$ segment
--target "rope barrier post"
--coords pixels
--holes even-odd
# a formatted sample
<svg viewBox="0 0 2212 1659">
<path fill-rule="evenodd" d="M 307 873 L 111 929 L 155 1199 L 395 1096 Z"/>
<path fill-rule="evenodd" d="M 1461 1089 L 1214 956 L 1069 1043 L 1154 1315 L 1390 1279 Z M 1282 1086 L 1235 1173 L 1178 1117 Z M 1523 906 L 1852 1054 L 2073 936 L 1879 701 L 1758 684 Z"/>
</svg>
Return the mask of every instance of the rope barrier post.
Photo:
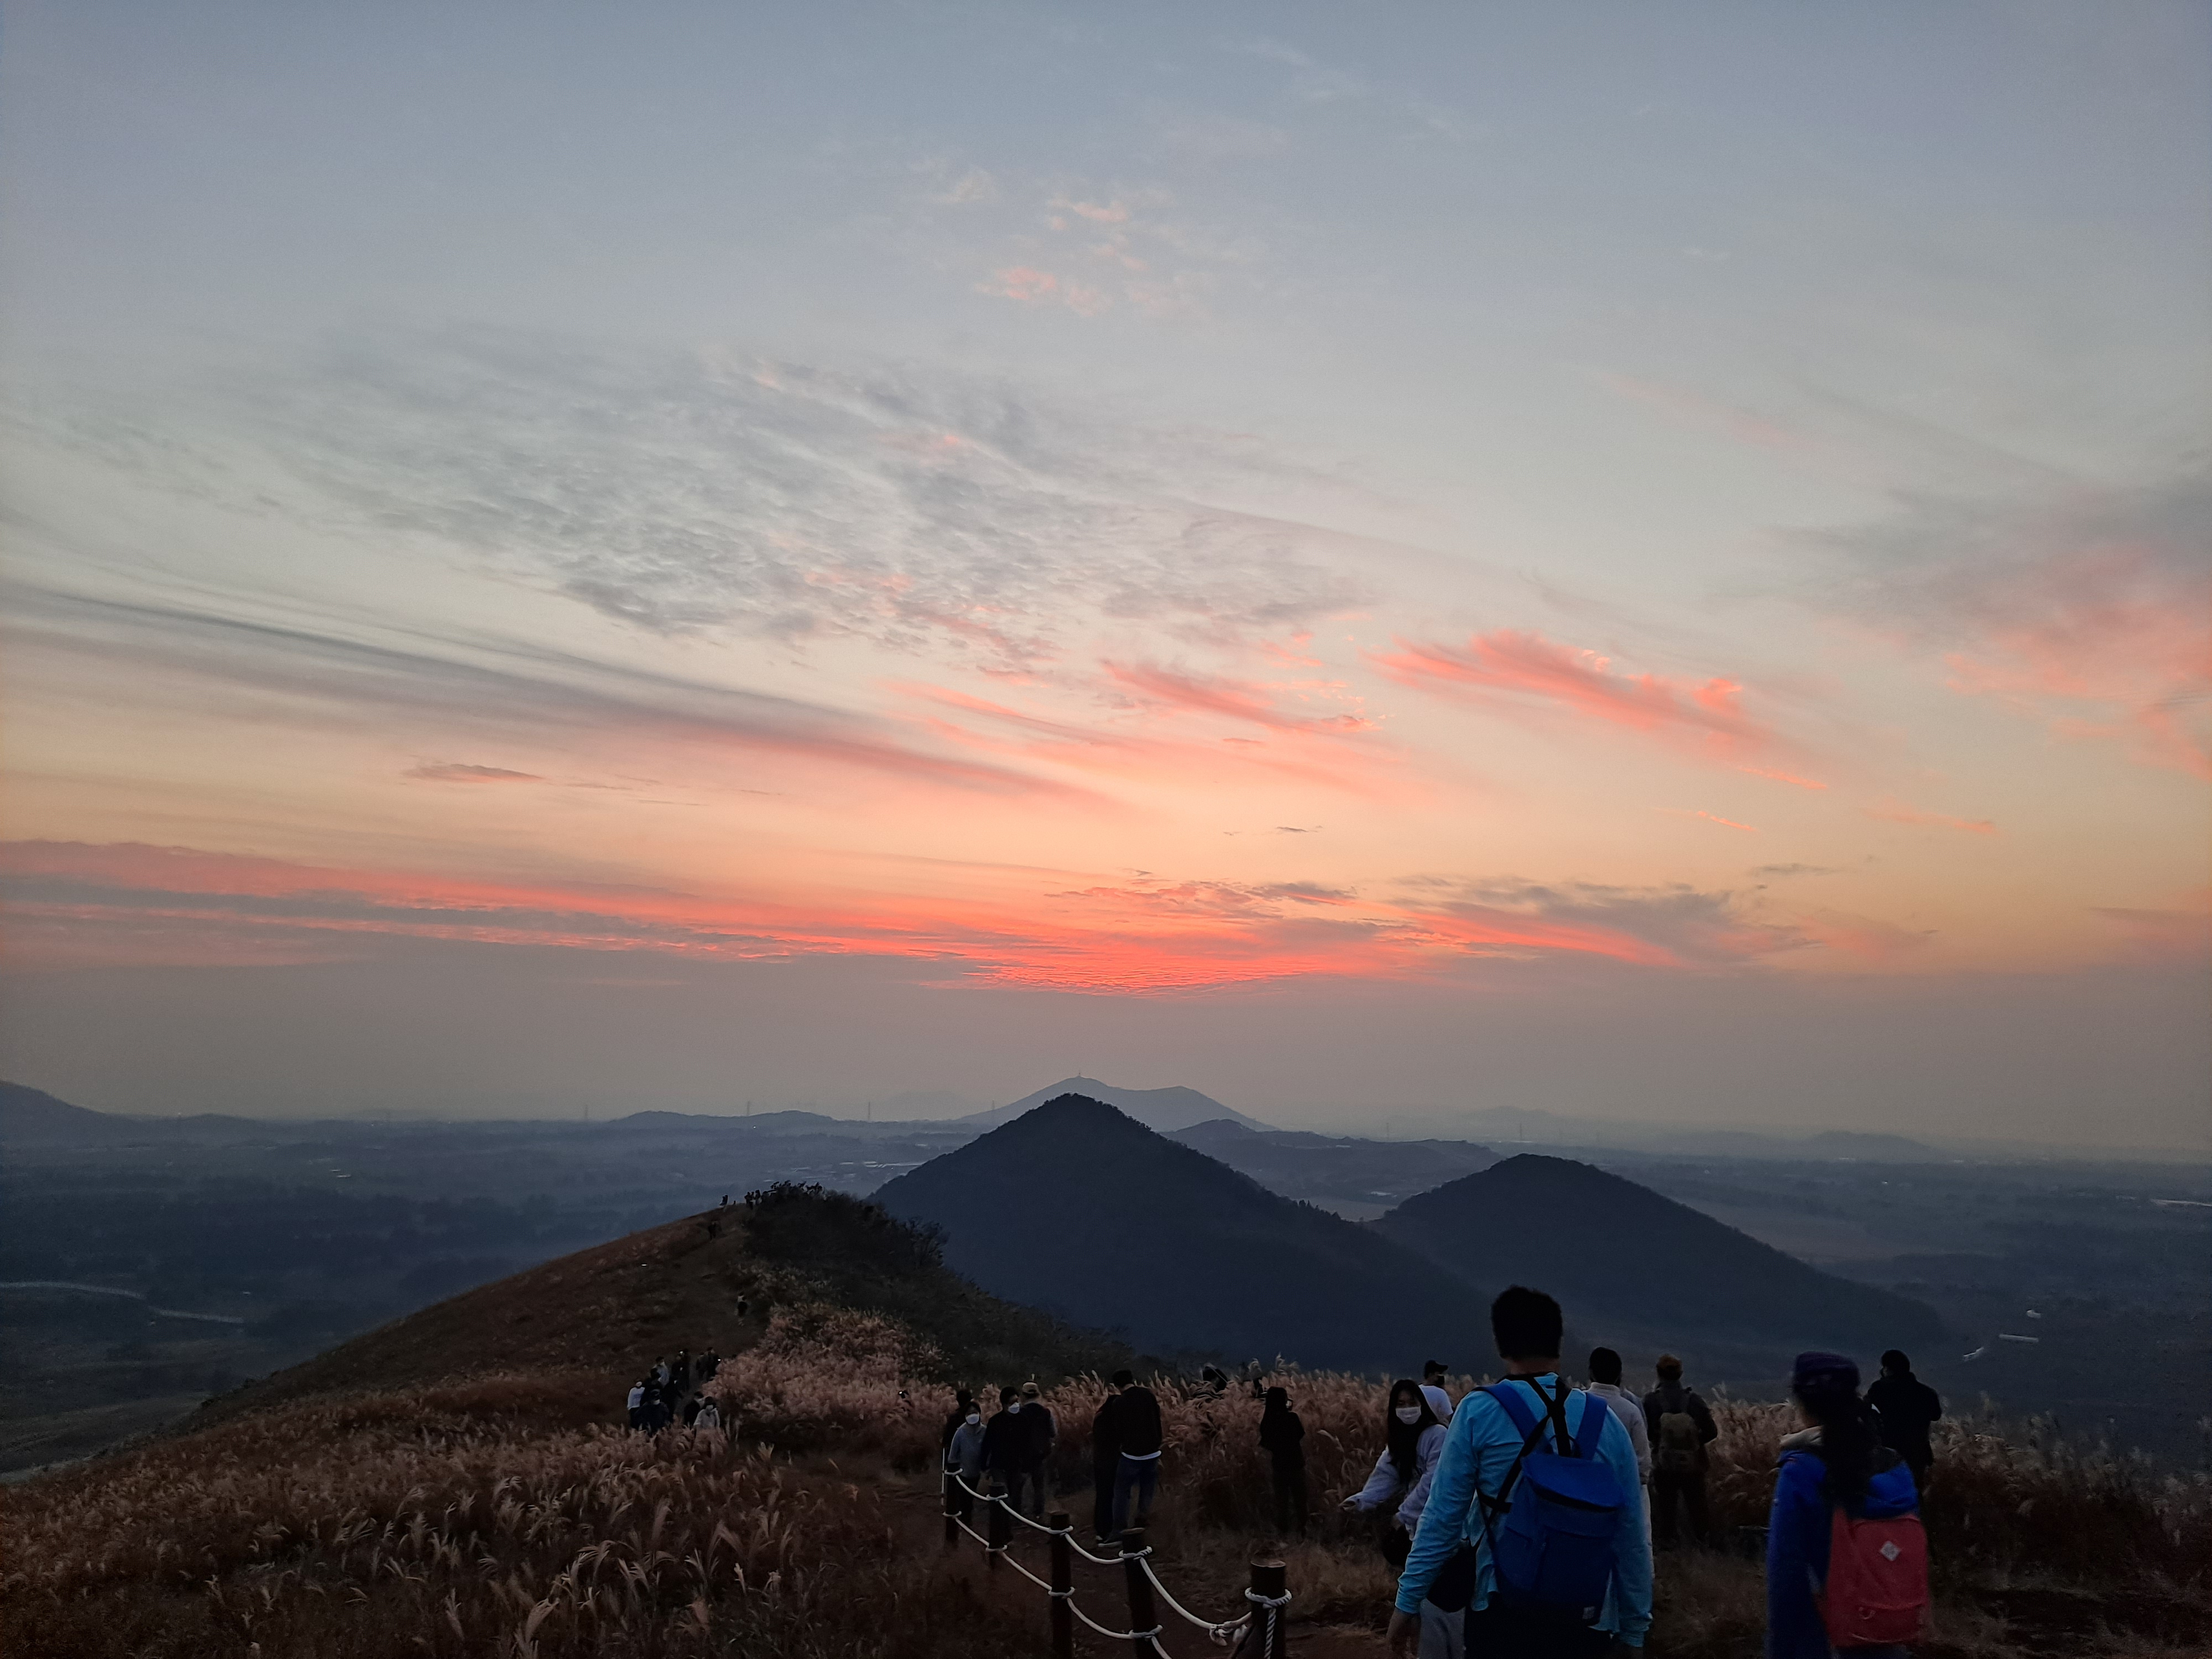
<svg viewBox="0 0 2212 1659">
<path fill-rule="evenodd" d="M 941 1483 L 944 1543 L 948 1550 L 955 1547 L 957 1541 L 957 1529 L 959 1504 L 955 1477 L 949 1469 L 941 1473 Z"/>
<path fill-rule="evenodd" d="M 1283 1615 L 1288 1599 L 1285 1564 L 1282 1559 L 1255 1559 L 1249 1565 L 1250 1583 L 1247 1598 L 1261 1624 L 1261 1644 L 1252 1650 L 1252 1659 L 1286 1659 L 1287 1620 Z"/>
<path fill-rule="evenodd" d="M 990 1512 L 987 1527 L 989 1567 L 995 1571 L 1011 1542 L 1012 1525 L 1004 1496 L 995 1492 L 989 1505 Z"/>
<path fill-rule="evenodd" d="M 1133 1652 L 1137 1659 L 1155 1659 L 1157 1651 L 1152 1634 L 1159 1628 L 1151 1579 L 1145 1568 L 1149 1550 L 1145 1528 L 1132 1526 L 1121 1534 L 1121 1558 L 1125 1566 L 1130 1608 Z"/>
<path fill-rule="evenodd" d="M 1052 1651 L 1055 1659 L 1073 1659 L 1073 1622 L 1069 1604 L 1073 1588 L 1073 1550 L 1069 1515 L 1054 1511 L 1047 1517 L 1053 1529 L 1050 1546 L 1051 1603 L 1050 1611 Z"/>
</svg>

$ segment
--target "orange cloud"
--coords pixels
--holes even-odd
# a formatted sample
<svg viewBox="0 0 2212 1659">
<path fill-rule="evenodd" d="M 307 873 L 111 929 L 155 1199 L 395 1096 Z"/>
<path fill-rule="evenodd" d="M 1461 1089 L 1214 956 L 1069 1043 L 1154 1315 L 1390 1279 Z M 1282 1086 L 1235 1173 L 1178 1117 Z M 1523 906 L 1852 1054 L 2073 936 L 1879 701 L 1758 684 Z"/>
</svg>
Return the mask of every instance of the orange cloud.
<svg viewBox="0 0 2212 1659">
<path fill-rule="evenodd" d="M 1319 975 L 1394 978 L 1437 974 L 1473 957 L 1590 957 L 1661 969 L 1747 959 L 1792 943 L 1787 935 L 1735 922 L 1724 896 L 1564 894 L 1526 886 L 1439 902 L 1364 899 L 1352 891 L 1297 881 L 1259 884 L 1145 878 L 1048 891 L 999 890 L 988 894 L 713 893 L 558 882 L 518 883 L 304 865 L 264 857 L 134 844 L 15 842 L 0 848 L 14 920 L 70 940 L 77 958 L 230 961 L 323 958 L 385 937 L 742 960 L 810 953 L 904 957 L 956 979 L 1098 991 L 1161 991 Z M 306 939 L 303 949 L 270 945 L 269 940 Z"/>
<path fill-rule="evenodd" d="M 1464 647 L 1397 640 L 1395 653 L 1370 653 L 1370 660 L 1387 676 L 1413 689 L 1502 701 L 1550 704 L 1589 719 L 1641 732 L 1685 736 L 1727 750 L 1765 744 L 1772 735 L 1746 715 L 1740 705 L 1741 684 L 1719 677 L 1695 685 L 1649 674 L 1631 676 L 1615 672 L 1610 659 L 1595 652 L 1559 644 L 1532 632 L 1503 629 L 1470 636 Z"/>
<path fill-rule="evenodd" d="M 1905 802 L 1891 799 L 1861 809 L 1867 817 L 1881 820 L 1916 826 L 1942 828 L 1993 837 L 2001 833 L 1990 819 L 1970 820 L 1923 811 Z"/>
</svg>

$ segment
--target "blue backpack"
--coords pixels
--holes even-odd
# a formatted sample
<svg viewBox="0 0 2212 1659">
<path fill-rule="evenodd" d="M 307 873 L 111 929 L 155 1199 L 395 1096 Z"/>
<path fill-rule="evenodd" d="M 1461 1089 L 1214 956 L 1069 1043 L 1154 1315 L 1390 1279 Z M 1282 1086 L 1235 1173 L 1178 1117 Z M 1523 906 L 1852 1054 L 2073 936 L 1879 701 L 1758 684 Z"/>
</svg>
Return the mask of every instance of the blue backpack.
<svg viewBox="0 0 2212 1659">
<path fill-rule="evenodd" d="M 1479 1494 L 1499 1598 L 1507 1603 L 1550 1609 L 1587 1624 L 1599 1617 L 1613 1580 L 1615 1540 L 1626 1502 L 1616 1475 L 1596 1455 L 1611 1410 L 1602 1399 L 1585 1394 L 1579 1435 L 1570 1435 L 1566 1418 L 1570 1386 L 1562 1376 L 1556 1396 L 1547 1395 L 1540 1383 L 1529 1383 L 1547 1409 L 1541 1418 L 1534 1413 L 1519 1386 L 1509 1381 L 1486 1389 L 1523 1435 L 1523 1444 L 1496 1496 Z M 1551 1445 L 1541 1444 L 1547 1426 L 1553 1431 Z"/>
</svg>

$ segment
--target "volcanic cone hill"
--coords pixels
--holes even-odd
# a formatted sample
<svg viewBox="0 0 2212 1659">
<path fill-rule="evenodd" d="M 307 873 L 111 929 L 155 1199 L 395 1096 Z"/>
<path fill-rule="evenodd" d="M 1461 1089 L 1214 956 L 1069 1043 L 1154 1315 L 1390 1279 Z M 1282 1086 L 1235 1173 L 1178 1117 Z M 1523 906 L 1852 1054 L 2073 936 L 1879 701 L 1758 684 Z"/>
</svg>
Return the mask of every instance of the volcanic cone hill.
<svg viewBox="0 0 2212 1659">
<path fill-rule="evenodd" d="M 1279 1353 L 1311 1366 L 1404 1370 L 1426 1352 L 1458 1352 L 1487 1326 L 1483 1300 L 1465 1284 L 1392 1241 L 1312 1206 L 1279 1196 L 1220 1163 L 1149 1129 L 1113 1107 L 1085 1097 L 1066 1094 L 884 1185 L 875 1197 L 890 1213 L 942 1229 L 947 1264 L 996 1293 L 1085 1325 L 1114 1331 L 1153 1352 L 1268 1358 Z"/>
<path fill-rule="evenodd" d="M 1540 1285 L 1560 1298 L 1576 1325 L 1650 1337 L 1652 1345 L 1680 1347 L 1700 1339 L 1781 1349 L 1816 1346 L 1869 1352 L 1928 1341 L 1943 1330 L 1935 1310 L 1911 1298 L 1832 1276 L 1639 1184 L 1575 1160 L 1524 1154 L 1415 1196 L 1370 1224 L 1375 1231 L 1487 1288 L 1516 1282 Z"/>
<path fill-rule="evenodd" d="M 948 1379 L 1068 1374 L 1112 1368 L 1134 1358 L 1122 1346 L 984 1292 L 944 1266 L 933 1236 L 892 1219 L 874 1204 L 819 1188 L 775 1186 L 750 1202 L 686 1218 L 545 1263 L 420 1310 L 209 1402 L 184 1426 L 192 1429 L 272 1406 L 318 1396 L 424 1387 L 500 1373 L 603 1372 L 611 1397 L 656 1357 L 713 1347 L 727 1357 L 750 1347 L 775 1310 L 816 1303 L 888 1316 L 935 1346 Z"/>
</svg>

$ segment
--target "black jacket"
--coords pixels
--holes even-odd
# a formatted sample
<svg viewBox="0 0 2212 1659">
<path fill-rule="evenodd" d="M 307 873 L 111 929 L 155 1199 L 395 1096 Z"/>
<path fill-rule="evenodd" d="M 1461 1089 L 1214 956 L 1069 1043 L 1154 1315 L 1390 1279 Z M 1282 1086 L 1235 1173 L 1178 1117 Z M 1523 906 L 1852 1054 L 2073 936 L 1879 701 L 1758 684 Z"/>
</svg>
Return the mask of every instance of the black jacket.
<svg viewBox="0 0 2212 1659">
<path fill-rule="evenodd" d="M 1108 1469 L 1118 1463 L 1121 1448 L 1118 1412 L 1121 1396 L 1113 1393 L 1105 1396 L 1094 1418 L 1091 1432 L 1091 1441 L 1094 1466 Z"/>
<path fill-rule="evenodd" d="M 1305 1432 L 1302 1419 L 1295 1411 L 1285 1410 L 1281 1413 L 1263 1417 L 1260 1430 L 1261 1444 L 1278 1466 L 1304 1466 L 1303 1441 Z"/>
<path fill-rule="evenodd" d="M 1019 1413 L 1003 1408 L 986 1421 L 981 1453 L 982 1468 L 987 1471 L 1004 1474 L 1029 1466 L 1028 1437 Z"/>
<path fill-rule="evenodd" d="M 1941 1396 L 1908 1371 L 1900 1376 L 1881 1376 L 1867 1389 L 1866 1403 L 1875 1414 L 1881 1443 L 1911 1461 L 1930 1457 L 1929 1430 L 1933 1422 L 1942 1418 Z"/>
<path fill-rule="evenodd" d="M 1131 1386 L 1121 1391 L 1116 1415 L 1121 1452 L 1125 1455 L 1144 1457 L 1156 1455 L 1163 1449 L 1162 1422 L 1158 1400 L 1150 1390 L 1140 1386 Z"/>
</svg>

